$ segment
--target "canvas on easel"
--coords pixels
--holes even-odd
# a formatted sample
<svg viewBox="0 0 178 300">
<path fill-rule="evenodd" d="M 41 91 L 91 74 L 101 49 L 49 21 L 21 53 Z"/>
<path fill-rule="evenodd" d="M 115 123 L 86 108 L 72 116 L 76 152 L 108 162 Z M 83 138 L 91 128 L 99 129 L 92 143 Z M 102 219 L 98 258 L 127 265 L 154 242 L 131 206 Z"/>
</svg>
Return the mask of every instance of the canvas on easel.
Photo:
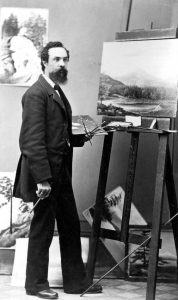
<svg viewBox="0 0 178 300">
<path fill-rule="evenodd" d="M 108 42 L 104 43 L 102 56 L 98 97 L 97 110 L 97 114 L 101 115 L 120 116 L 131 115 L 147 117 L 175 117 L 177 108 L 177 93 L 178 71 L 178 54 L 177 56 L 178 43 L 178 39 L 158 39 L 154 40 L 150 39 L 148 40 L 123 40 L 115 42 Z"/>
</svg>

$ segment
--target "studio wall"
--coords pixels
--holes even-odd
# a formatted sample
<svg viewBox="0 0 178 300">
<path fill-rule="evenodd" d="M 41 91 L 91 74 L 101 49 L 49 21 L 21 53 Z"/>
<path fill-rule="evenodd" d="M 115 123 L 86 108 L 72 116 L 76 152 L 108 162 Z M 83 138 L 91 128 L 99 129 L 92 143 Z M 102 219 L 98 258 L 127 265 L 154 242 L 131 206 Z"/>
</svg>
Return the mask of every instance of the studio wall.
<svg viewBox="0 0 178 300">
<path fill-rule="evenodd" d="M 55 40 L 61 40 L 70 51 L 71 56 L 69 66 L 69 80 L 64 90 L 72 106 L 74 115 L 83 114 L 90 115 L 98 124 L 102 120 L 101 116 L 96 116 L 97 96 L 98 92 L 100 68 L 103 42 L 114 41 L 116 32 L 126 30 L 130 1 L 128 0 L 37 0 L 0 0 L 0 7 L 18 7 L 49 8 L 49 22 L 48 41 Z M 21 97 L 28 87 L 20 87 L 0 85 L 0 137 L 1 141 L 0 150 L 0 172 L 11 172 L 15 171 L 20 153 L 18 144 L 18 140 L 21 122 Z M 73 186 L 80 218 L 83 221 L 82 212 L 88 207 L 95 202 L 99 173 L 103 142 L 103 136 L 95 137 L 92 141 L 92 146 L 87 142 L 83 148 L 76 148 L 74 152 L 73 175 Z M 146 206 L 151 207 L 153 199 L 156 160 L 157 148 L 157 141 L 155 137 L 142 136 L 140 140 L 138 164 L 136 175 L 134 195 L 134 202 L 139 210 L 149 223 L 151 219 L 151 208 L 147 210 Z M 173 12 L 175 1 L 156 0 L 152 1 L 140 0 L 133 0 L 129 26 L 129 30 L 136 29 L 149 29 L 151 22 L 158 28 L 163 28 L 177 26 L 176 21 L 175 11 Z M 119 185 L 125 188 L 126 175 L 127 171 L 127 163 L 130 139 L 130 135 L 125 133 L 115 134 L 114 138 L 108 183 L 106 189 L 106 193 Z M 167 218 L 167 208 L 165 205 L 163 218 Z M 161 13 L 157 14 L 161 6 Z"/>
</svg>

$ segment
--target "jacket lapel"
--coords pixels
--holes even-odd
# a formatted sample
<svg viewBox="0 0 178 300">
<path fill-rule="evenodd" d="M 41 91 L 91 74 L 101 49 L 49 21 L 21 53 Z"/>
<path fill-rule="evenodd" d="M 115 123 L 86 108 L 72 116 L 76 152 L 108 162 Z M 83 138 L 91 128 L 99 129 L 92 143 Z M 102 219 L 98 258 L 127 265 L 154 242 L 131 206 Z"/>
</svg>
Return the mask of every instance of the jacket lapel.
<svg viewBox="0 0 178 300">
<path fill-rule="evenodd" d="M 61 98 L 58 94 L 52 87 L 45 79 L 41 74 L 38 79 L 38 80 L 43 87 L 45 89 L 49 96 L 53 96 L 53 98 L 62 108 L 66 114 L 68 119 L 69 124 L 69 128 L 71 127 L 72 123 L 72 113 L 71 106 L 68 100 L 62 90 L 62 98 L 63 96 L 65 101 L 65 105 Z"/>
<path fill-rule="evenodd" d="M 49 96 L 53 96 L 53 98 L 65 111 L 65 107 L 63 102 L 61 98 L 57 93 L 52 87 L 45 79 L 41 74 L 38 79 L 38 80 L 43 87 L 45 89 Z"/>
<path fill-rule="evenodd" d="M 66 110 L 67 116 L 69 121 L 71 122 L 72 116 L 72 111 L 71 106 L 62 89 L 60 89 L 60 96 L 62 97 L 64 105 Z"/>
</svg>

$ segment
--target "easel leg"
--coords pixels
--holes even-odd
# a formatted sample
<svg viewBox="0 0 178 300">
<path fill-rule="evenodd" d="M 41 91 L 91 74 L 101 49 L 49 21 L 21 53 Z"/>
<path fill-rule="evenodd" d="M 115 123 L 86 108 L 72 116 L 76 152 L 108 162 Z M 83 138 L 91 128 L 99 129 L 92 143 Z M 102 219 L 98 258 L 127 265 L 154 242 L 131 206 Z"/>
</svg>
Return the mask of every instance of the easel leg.
<svg viewBox="0 0 178 300">
<path fill-rule="evenodd" d="M 167 147 L 167 155 L 166 174 L 166 183 L 168 199 L 169 203 L 170 215 L 171 219 L 177 212 L 178 214 L 178 207 L 176 193 L 175 187 L 173 174 L 173 170 L 171 160 L 169 147 Z M 172 220 L 172 226 L 175 244 L 177 257 L 177 264 L 178 262 L 178 217 L 177 217 Z M 178 269 L 178 264 L 177 266 L 177 271 Z M 178 277 L 178 274 L 177 275 Z M 178 278 L 177 279 L 178 281 Z"/>
<path fill-rule="evenodd" d="M 128 242 L 129 226 L 130 215 L 132 199 L 134 182 L 137 156 L 138 148 L 139 137 L 139 133 L 138 132 L 136 133 L 132 133 L 130 148 L 129 159 L 127 175 L 126 189 L 124 203 L 122 218 L 121 233 L 121 241 L 125 243 L 126 246 Z"/>
<path fill-rule="evenodd" d="M 94 272 L 96 259 L 97 250 L 99 237 L 100 236 L 101 216 L 103 208 L 103 203 L 105 195 L 106 185 L 109 166 L 110 157 L 111 149 L 112 145 L 113 133 L 109 133 L 105 138 L 104 141 L 102 157 L 100 171 L 96 200 L 94 217 L 93 219 L 92 232 L 89 250 L 88 262 L 87 263 L 87 273 L 90 280 L 92 282 L 94 276 Z"/>
<path fill-rule="evenodd" d="M 151 239 L 151 241 L 149 259 L 148 278 L 147 285 L 147 289 L 146 300 L 154 300 L 155 298 L 156 283 L 157 267 L 158 258 L 159 244 L 160 232 L 161 224 L 162 206 L 163 202 L 164 184 L 165 174 L 166 160 L 166 156 L 168 140 L 168 136 L 166 135 L 160 135 L 159 146 L 158 158 L 157 167 L 156 181 L 155 192 L 153 212 Z"/>
</svg>

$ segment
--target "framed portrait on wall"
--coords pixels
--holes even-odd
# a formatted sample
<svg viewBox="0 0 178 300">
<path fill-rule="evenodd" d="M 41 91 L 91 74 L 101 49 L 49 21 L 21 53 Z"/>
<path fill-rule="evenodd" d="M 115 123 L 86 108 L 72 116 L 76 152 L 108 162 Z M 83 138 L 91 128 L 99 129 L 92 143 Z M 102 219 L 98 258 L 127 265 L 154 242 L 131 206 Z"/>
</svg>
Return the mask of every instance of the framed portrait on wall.
<svg viewBox="0 0 178 300">
<path fill-rule="evenodd" d="M 2 7 L 0 12 L 1 20 L 0 27 L 1 40 L 0 77 L 0 84 L 29 86 L 33 84 L 38 78 L 38 76 L 42 73 L 40 59 L 40 52 L 43 47 L 47 42 L 48 28 L 48 9 L 43 9 L 8 7 Z"/>
</svg>

